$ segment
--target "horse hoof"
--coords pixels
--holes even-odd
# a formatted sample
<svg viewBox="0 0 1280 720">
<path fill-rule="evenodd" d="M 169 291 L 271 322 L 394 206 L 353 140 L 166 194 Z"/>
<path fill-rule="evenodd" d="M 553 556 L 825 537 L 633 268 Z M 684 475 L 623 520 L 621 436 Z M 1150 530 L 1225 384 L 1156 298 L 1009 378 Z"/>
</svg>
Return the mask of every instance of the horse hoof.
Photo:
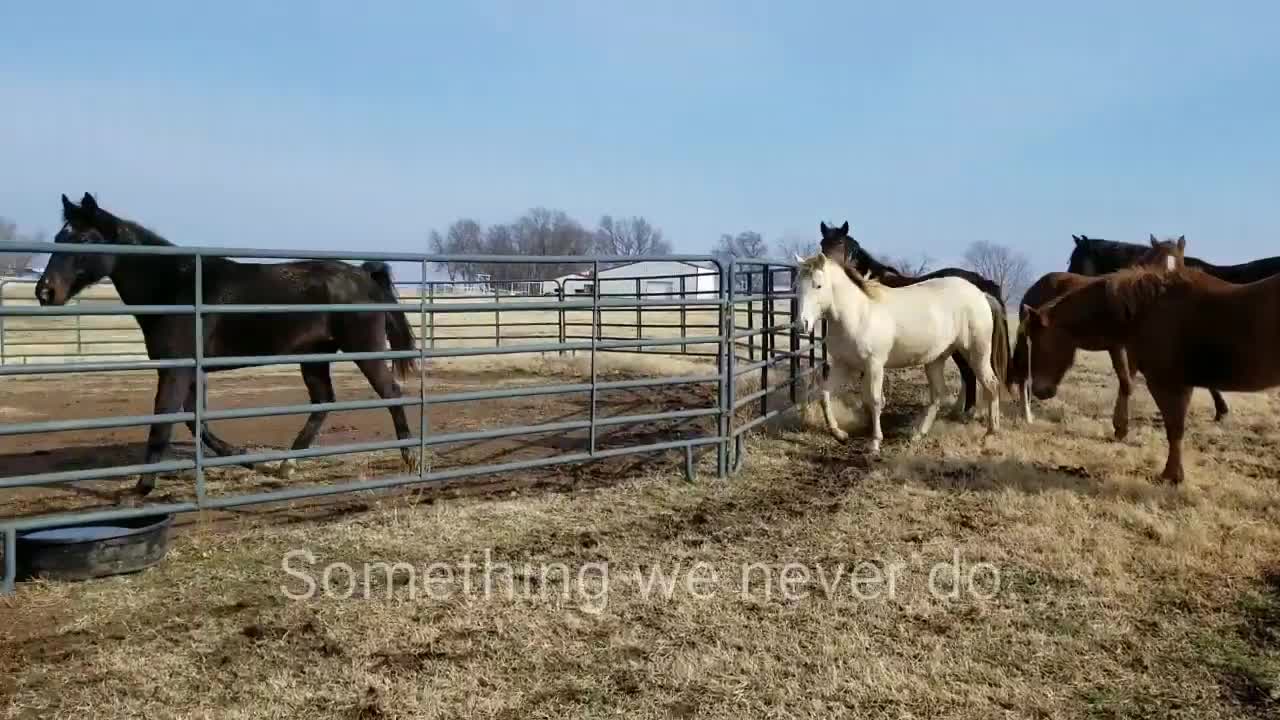
<svg viewBox="0 0 1280 720">
<path fill-rule="evenodd" d="M 832 431 L 833 437 L 839 442 L 843 443 L 849 441 L 849 434 L 842 430 L 837 429 Z"/>
<path fill-rule="evenodd" d="M 291 458 L 280 462 L 276 469 L 275 474 L 278 478 L 286 480 L 291 478 L 295 470 L 297 465 L 295 460 Z"/>
<path fill-rule="evenodd" d="M 156 482 L 154 477 L 145 477 L 140 477 L 135 487 L 134 494 L 137 497 L 144 497 L 154 490 Z"/>
<path fill-rule="evenodd" d="M 407 474 L 418 474 L 419 470 L 419 463 L 417 455 L 407 455 L 402 457 L 404 467 Z"/>
</svg>

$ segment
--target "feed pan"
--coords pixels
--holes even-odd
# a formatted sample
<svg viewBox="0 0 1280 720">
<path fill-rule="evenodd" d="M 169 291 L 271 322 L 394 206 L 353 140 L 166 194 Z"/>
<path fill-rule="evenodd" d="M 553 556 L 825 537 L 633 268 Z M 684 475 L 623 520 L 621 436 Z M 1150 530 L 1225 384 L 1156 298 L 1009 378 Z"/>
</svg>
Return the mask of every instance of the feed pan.
<svg viewBox="0 0 1280 720">
<path fill-rule="evenodd" d="M 167 554 L 173 515 L 155 515 L 104 522 L 76 524 L 21 532 L 16 537 L 16 558 L 17 580 L 43 579 L 69 581 L 81 580 L 136 572 L 157 564 Z"/>
</svg>

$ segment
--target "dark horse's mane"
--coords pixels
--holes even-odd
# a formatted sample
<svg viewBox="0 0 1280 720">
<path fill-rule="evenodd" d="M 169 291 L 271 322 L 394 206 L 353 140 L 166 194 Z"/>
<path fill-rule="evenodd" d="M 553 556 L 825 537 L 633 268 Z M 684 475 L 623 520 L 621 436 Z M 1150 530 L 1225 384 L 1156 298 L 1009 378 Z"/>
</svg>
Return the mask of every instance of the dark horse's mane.
<svg viewBox="0 0 1280 720">
<path fill-rule="evenodd" d="M 997 299 L 1001 305 L 1005 304 L 1003 290 L 999 284 L 975 272 L 962 268 L 948 267 L 917 276 L 905 275 L 893 267 L 880 261 L 863 248 L 854 238 L 848 237 L 846 241 L 846 256 L 854 267 L 866 273 L 867 277 L 878 281 L 888 287 L 901 287 L 911 285 L 931 279 L 943 277 L 957 277 L 967 280 L 985 293 Z"/>
<path fill-rule="evenodd" d="M 1150 250 L 1150 245 L 1093 238 L 1082 235 L 1073 237 L 1076 245 L 1069 260 L 1068 272 L 1090 275 L 1112 273 L 1129 267 Z M 1280 256 L 1269 257 L 1233 265 L 1216 265 L 1195 257 L 1187 256 L 1183 259 L 1187 268 L 1195 268 L 1220 279 L 1237 284 L 1245 284 L 1267 278 L 1280 272 Z M 1094 272 L 1085 272 L 1090 261 Z"/>
</svg>

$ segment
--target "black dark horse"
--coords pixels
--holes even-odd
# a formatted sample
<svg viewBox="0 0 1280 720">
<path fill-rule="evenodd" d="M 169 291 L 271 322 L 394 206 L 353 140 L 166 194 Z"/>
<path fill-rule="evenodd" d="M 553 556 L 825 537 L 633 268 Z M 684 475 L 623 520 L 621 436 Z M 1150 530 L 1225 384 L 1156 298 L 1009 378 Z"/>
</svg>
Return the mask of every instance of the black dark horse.
<svg viewBox="0 0 1280 720">
<path fill-rule="evenodd" d="M 1000 285 L 974 272 L 960 268 L 945 268 L 915 277 L 905 275 L 895 268 L 877 260 L 860 245 L 849 233 L 848 221 L 838 228 L 828 227 L 825 222 L 820 224 L 822 252 L 830 257 L 844 261 L 866 277 L 877 280 L 887 287 L 904 287 L 938 277 L 958 277 L 969 281 L 985 293 L 991 305 L 996 332 L 992 354 L 993 369 L 1003 384 L 1006 375 L 1010 351 L 1007 310 Z M 964 358 L 958 351 L 951 356 L 957 367 L 963 384 L 965 413 L 971 412 L 976 404 L 976 377 Z"/>
<path fill-rule="evenodd" d="M 237 314 L 209 313 L 203 315 L 203 356 L 207 358 L 263 355 L 385 351 L 388 344 L 395 350 L 413 350 L 416 342 L 404 311 Z M 202 262 L 203 304 L 377 304 L 398 302 L 386 263 L 369 262 L 360 267 L 338 261 L 306 261 L 270 264 L 240 263 L 225 258 L 203 257 Z M 53 253 L 34 291 L 40 305 L 61 305 L 102 278 L 110 278 L 121 300 L 127 305 L 191 305 L 194 299 L 195 260 L 192 256 L 84 254 L 70 250 Z M 62 195 L 64 224 L 54 242 L 58 243 L 171 246 L 168 241 L 140 225 L 103 210 L 87 192 L 78 206 Z M 143 334 L 148 356 L 155 361 L 194 358 L 194 317 L 190 314 L 134 315 Z M 196 401 L 196 369 L 188 367 L 159 369 L 154 413 L 193 412 Z M 380 397 L 388 399 L 402 395 L 395 377 L 405 378 L 417 368 L 414 359 L 395 359 L 390 370 L 384 360 L 354 361 Z M 335 402 L 328 361 L 301 363 L 301 372 L 312 403 Z M 158 462 L 171 440 L 172 422 L 152 424 L 146 448 L 145 463 Z M 242 453 L 204 427 L 188 421 L 188 429 L 216 454 L 230 456 Z M 313 411 L 291 446 L 296 449 L 308 448 L 318 433 L 328 412 Z M 403 406 L 389 407 L 398 439 L 411 437 Z M 143 474 L 137 483 L 137 492 L 144 496 L 155 487 L 155 474 Z M 403 462 L 415 473 L 419 458 L 408 448 L 401 448 Z M 279 467 L 287 476 L 293 464 L 286 460 Z M 219 366 L 208 371 L 233 369 Z"/>
<path fill-rule="evenodd" d="M 1069 259 L 1068 272 L 1088 276 L 1099 276 L 1133 266 L 1150 248 L 1146 245 L 1072 235 L 1075 245 Z M 1270 257 L 1234 265 L 1219 266 L 1188 255 L 1184 260 L 1186 266 L 1197 268 L 1214 277 L 1236 284 L 1247 284 L 1270 277 L 1280 272 L 1280 257 Z M 1209 389 L 1215 408 L 1215 421 L 1220 421 L 1230 410 L 1218 390 Z"/>
</svg>

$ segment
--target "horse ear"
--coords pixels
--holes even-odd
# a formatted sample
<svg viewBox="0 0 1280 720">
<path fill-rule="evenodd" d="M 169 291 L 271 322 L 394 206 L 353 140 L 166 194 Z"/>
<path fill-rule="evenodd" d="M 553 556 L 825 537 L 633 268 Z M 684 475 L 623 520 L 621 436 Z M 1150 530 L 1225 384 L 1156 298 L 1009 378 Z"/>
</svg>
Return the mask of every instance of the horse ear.
<svg viewBox="0 0 1280 720">
<path fill-rule="evenodd" d="M 1185 235 L 1180 235 L 1177 242 L 1177 247 L 1180 252 L 1185 250 L 1186 243 L 1185 239 Z"/>
<path fill-rule="evenodd" d="M 1154 247 L 1158 247 L 1158 241 L 1154 235 L 1155 234 L 1150 234 L 1150 242 L 1153 248 Z"/>
<path fill-rule="evenodd" d="M 1077 246 L 1081 246 L 1084 240 L 1084 236 L 1077 236 L 1073 234 L 1072 237 L 1074 242 Z"/>
<path fill-rule="evenodd" d="M 87 192 L 85 192 L 81 201 L 81 208 L 87 213 L 96 214 L 99 208 L 93 196 Z"/>
<path fill-rule="evenodd" d="M 821 233 L 824 238 L 829 234 L 829 229 L 824 220 L 820 224 L 820 229 Z"/>
<path fill-rule="evenodd" d="M 63 216 L 65 221 L 69 221 L 78 212 L 79 208 L 74 205 L 64 193 L 61 195 L 61 199 L 63 211 Z"/>
<path fill-rule="evenodd" d="M 800 265 L 804 263 L 804 258 L 801 257 L 799 253 L 794 253 L 794 258 L 797 265 Z"/>
<path fill-rule="evenodd" d="M 1021 310 L 1022 314 L 1022 321 L 1033 321 L 1043 327 L 1047 327 L 1049 323 L 1046 317 L 1035 308 L 1023 303 Z"/>
<path fill-rule="evenodd" d="M 847 220 L 842 224 L 840 230 L 842 235 L 847 235 L 849 231 L 849 224 Z"/>
</svg>

